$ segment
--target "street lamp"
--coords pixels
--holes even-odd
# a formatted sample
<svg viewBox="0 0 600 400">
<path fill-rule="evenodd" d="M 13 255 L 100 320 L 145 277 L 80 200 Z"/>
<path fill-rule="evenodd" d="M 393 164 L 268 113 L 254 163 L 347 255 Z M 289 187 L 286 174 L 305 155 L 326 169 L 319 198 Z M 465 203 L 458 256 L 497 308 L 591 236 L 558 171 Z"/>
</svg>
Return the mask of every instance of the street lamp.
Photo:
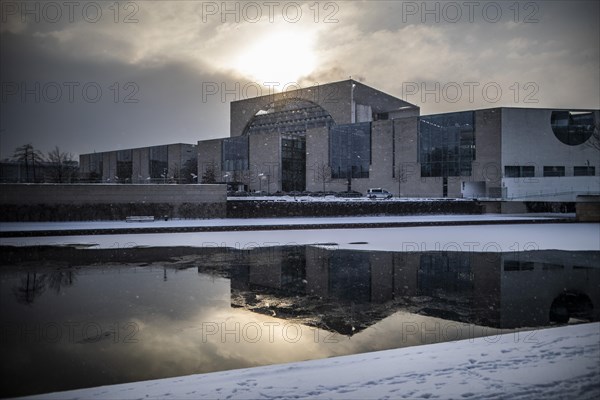
<svg viewBox="0 0 600 400">
<path fill-rule="evenodd" d="M 262 179 L 265 179 L 265 176 L 268 182 L 267 185 L 267 194 L 270 194 L 270 175 L 263 173 L 259 173 L 260 181 L 262 187 Z"/>
<path fill-rule="evenodd" d="M 161 178 L 162 176 L 165 184 L 166 184 L 167 178 L 167 168 L 164 168 L 163 170 L 163 174 L 161 174 Z"/>
</svg>

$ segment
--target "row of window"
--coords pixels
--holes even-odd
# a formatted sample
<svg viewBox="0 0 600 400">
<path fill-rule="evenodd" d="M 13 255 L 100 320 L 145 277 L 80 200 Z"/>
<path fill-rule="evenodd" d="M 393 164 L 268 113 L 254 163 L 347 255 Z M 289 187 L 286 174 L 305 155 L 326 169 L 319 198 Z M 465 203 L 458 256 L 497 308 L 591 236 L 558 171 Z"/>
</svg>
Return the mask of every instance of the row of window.
<svg viewBox="0 0 600 400">
<path fill-rule="evenodd" d="M 505 166 L 504 176 L 509 178 L 516 177 L 535 177 L 535 166 Z M 563 166 L 543 166 L 543 177 L 556 177 L 565 176 L 566 168 Z M 595 176 L 595 166 L 573 166 L 573 176 Z"/>
<path fill-rule="evenodd" d="M 242 136 L 238 137 L 234 137 L 223 140 L 222 145 L 222 163 L 221 167 L 222 171 L 239 171 L 248 169 L 249 161 L 249 153 L 248 136 Z"/>
<path fill-rule="evenodd" d="M 475 157 L 474 113 L 470 111 L 432 116 L 420 117 L 418 126 L 419 140 L 419 160 L 421 164 L 421 177 L 471 176 L 471 165 Z"/>
<path fill-rule="evenodd" d="M 329 136 L 329 156 L 332 178 L 336 179 L 345 178 L 369 178 L 369 167 L 371 163 L 371 122 L 366 122 L 348 125 L 342 125 L 334 126 L 330 129 Z"/>
</svg>

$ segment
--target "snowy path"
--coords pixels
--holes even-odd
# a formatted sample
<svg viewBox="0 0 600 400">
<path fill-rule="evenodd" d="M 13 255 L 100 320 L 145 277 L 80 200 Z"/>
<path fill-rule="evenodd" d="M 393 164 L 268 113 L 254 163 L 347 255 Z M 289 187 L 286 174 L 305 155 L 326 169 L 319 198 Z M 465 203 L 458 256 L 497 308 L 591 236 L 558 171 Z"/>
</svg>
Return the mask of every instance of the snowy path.
<svg viewBox="0 0 600 400">
<path fill-rule="evenodd" d="M 600 399 L 600 323 L 593 323 L 446 343 L 391 350 L 318 360 L 156 380 L 55 393 L 34 397 L 45 399 L 286 399 L 292 398 L 343 399 L 459 398 L 472 399 L 522 398 L 543 399 Z"/>
</svg>

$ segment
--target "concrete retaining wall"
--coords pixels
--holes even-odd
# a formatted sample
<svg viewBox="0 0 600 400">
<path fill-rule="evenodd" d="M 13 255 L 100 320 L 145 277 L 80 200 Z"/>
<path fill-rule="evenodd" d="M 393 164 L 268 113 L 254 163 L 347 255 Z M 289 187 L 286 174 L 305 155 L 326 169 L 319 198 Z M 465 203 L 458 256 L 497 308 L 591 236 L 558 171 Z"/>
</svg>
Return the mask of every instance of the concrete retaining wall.
<svg viewBox="0 0 600 400">
<path fill-rule="evenodd" d="M 578 196 L 576 204 L 576 216 L 578 221 L 587 222 L 600 222 L 600 196 Z"/>
<path fill-rule="evenodd" d="M 227 201 L 227 218 L 253 218 L 303 216 L 345 216 L 368 215 L 400 215 L 423 214 L 481 214 L 484 208 L 475 202 L 465 201 L 441 201 L 397 202 L 375 201 L 347 202 L 286 202 L 244 200 L 240 201 Z"/>
<path fill-rule="evenodd" d="M 5 184 L 0 186 L 0 221 L 53 221 L 86 220 L 119 220 L 131 215 L 151 215 L 156 217 L 203 218 L 216 218 L 225 217 L 226 209 L 226 185 L 136 185 L 102 184 Z"/>
</svg>

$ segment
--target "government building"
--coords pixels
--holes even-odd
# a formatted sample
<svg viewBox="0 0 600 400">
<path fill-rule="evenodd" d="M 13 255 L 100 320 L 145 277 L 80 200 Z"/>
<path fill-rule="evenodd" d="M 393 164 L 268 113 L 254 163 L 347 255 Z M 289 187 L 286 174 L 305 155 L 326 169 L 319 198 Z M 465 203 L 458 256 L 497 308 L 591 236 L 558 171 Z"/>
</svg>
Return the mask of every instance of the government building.
<svg viewBox="0 0 600 400">
<path fill-rule="evenodd" d="M 600 110 L 586 110 L 501 107 L 421 116 L 419 107 L 353 80 L 342 81 L 231 102 L 229 137 L 201 141 L 184 149 L 193 149 L 200 184 L 205 176 L 214 182 L 227 183 L 231 190 L 255 192 L 340 192 L 352 190 L 364 193 L 370 188 L 385 188 L 396 196 L 424 198 L 485 198 L 528 201 L 574 201 L 578 194 L 600 194 L 600 151 L 591 145 L 596 140 Z M 102 180 L 106 181 L 113 174 L 134 183 L 142 183 L 147 175 L 158 181 L 159 171 L 153 165 L 153 150 L 130 150 L 133 166 L 138 153 L 147 154 L 138 157 L 142 165 L 119 171 L 119 156 L 102 156 L 103 161 L 116 159 L 115 168 L 102 166 Z M 82 169 L 91 155 L 82 155 L 81 160 Z M 185 162 L 184 158 L 178 158 L 178 166 Z"/>
</svg>

